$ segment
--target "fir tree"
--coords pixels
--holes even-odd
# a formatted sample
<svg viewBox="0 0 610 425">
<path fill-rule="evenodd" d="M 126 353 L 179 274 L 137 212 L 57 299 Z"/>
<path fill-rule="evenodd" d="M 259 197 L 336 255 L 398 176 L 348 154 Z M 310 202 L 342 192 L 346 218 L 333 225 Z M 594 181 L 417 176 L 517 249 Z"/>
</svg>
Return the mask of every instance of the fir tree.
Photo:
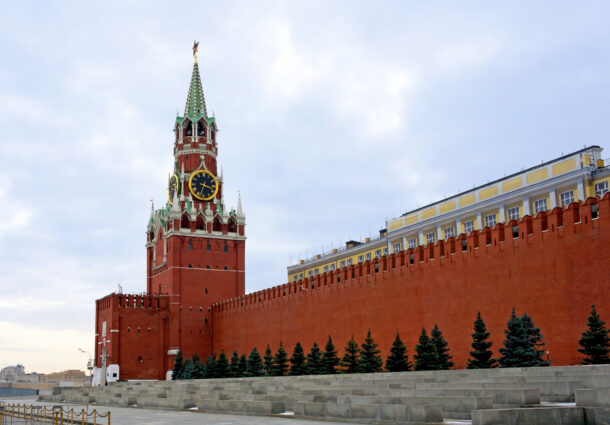
<svg viewBox="0 0 610 425">
<path fill-rule="evenodd" d="M 312 347 L 308 355 L 307 354 L 305 369 L 305 374 L 310 375 L 317 375 L 322 373 L 322 356 L 321 351 L 317 343 L 318 342 L 314 342 Z"/>
<path fill-rule="evenodd" d="M 273 375 L 273 355 L 269 345 L 268 344 L 264 355 L 264 366 L 265 374 L 269 376 Z"/>
<path fill-rule="evenodd" d="M 245 354 L 241 354 L 239 361 L 238 370 L 239 376 L 242 377 L 246 376 L 247 370 L 247 358 Z"/>
<path fill-rule="evenodd" d="M 377 345 L 372 338 L 370 329 L 369 329 L 366 337 L 364 342 L 361 346 L 360 353 L 360 372 L 365 373 L 371 373 L 378 372 L 382 371 L 382 366 L 383 364 L 381 356 L 379 355 L 380 351 Z"/>
<path fill-rule="evenodd" d="M 231 357 L 230 364 L 230 374 L 229 376 L 233 377 L 237 377 L 241 376 L 239 370 L 239 361 L 240 359 L 238 354 L 237 351 L 234 351 Z"/>
<path fill-rule="evenodd" d="M 336 374 L 336 367 L 338 366 L 340 361 L 337 355 L 337 352 L 330 336 L 329 336 L 322 359 L 322 374 Z"/>
<path fill-rule="evenodd" d="M 451 361 L 452 356 L 449 354 L 448 343 L 443 337 L 442 333 L 436 324 L 435 324 L 431 333 L 431 341 L 436 347 L 438 359 L 438 369 L 443 370 L 447 370 L 454 366 L 454 362 Z"/>
<path fill-rule="evenodd" d="M 260 355 L 255 346 L 249 356 L 247 361 L 246 372 L 246 376 L 256 377 L 257 376 L 264 376 L 265 372 L 264 366 Z"/>
<path fill-rule="evenodd" d="M 193 363 L 190 359 L 186 359 L 184 362 L 184 367 L 180 379 L 184 380 L 188 380 L 193 379 L 194 368 Z"/>
<path fill-rule="evenodd" d="M 219 355 L 216 364 L 216 374 L 215 374 L 217 378 L 225 378 L 231 376 L 231 370 L 229 362 L 225 354 L 223 349 Z"/>
<path fill-rule="evenodd" d="M 609 332 L 596 310 L 594 305 L 592 305 L 591 312 L 587 324 L 588 329 L 582 333 L 582 337 L 579 341 L 579 345 L 583 347 L 577 350 L 586 357 L 580 363 L 585 365 L 598 364 L 606 364 L 610 363 L 610 345 Z"/>
<path fill-rule="evenodd" d="M 301 375 L 305 374 L 305 358 L 304 351 L 300 342 L 297 342 L 294 348 L 292 357 L 290 359 L 291 366 L 289 375 Z"/>
<path fill-rule="evenodd" d="M 217 368 L 217 362 L 216 355 L 214 352 L 212 355 L 207 358 L 205 365 L 205 372 L 204 377 L 205 379 L 209 379 L 216 378 Z"/>
<path fill-rule="evenodd" d="M 204 365 L 197 354 L 196 352 L 193 356 L 193 379 L 203 379 L 205 375 L 205 367 Z"/>
<path fill-rule="evenodd" d="M 492 368 L 497 367 L 496 359 L 492 358 L 493 353 L 490 349 L 492 342 L 487 340 L 490 336 L 490 334 L 487 330 L 486 325 L 478 311 L 477 317 L 474 323 L 474 332 L 472 335 L 472 345 L 473 351 L 469 351 L 472 358 L 467 360 L 467 368 L 471 369 Z"/>
<path fill-rule="evenodd" d="M 396 337 L 390 349 L 390 353 L 387 358 L 386 361 L 385 369 L 390 372 L 395 372 L 410 371 L 412 366 L 408 359 L 406 347 L 400 338 L 398 330 L 397 331 Z"/>
<path fill-rule="evenodd" d="M 178 380 L 182 379 L 182 372 L 184 368 L 183 358 L 182 355 L 181 350 L 178 350 L 178 351 L 175 358 L 173 371 L 172 372 L 172 379 L 174 380 Z"/>
<path fill-rule="evenodd" d="M 280 343 L 278 350 L 273 359 L 272 374 L 275 376 L 281 376 L 285 375 L 288 369 L 288 361 L 287 354 L 283 346 L 282 340 Z"/>
<path fill-rule="evenodd" d="M 355 340 L 353 334 L 350 340 L 349 340 L 345 349 L 345 354 L 340 365 L 344 368 L 343 373 L 358 373 L 360 369 L 359 349 L 358 345 Z"/>
<path fill-rule="evenodd" d="M 415 365 L 415 371 L 430 370 L 437 370 L 439 365 L 437 349 L 435 344 L 430 340 L 424 326 L 415 349 L 416 354 L 414 355 Z"/>
<path fill-rule="evenodd" d="M 529 367 L 546 366 L 550 365 L 550 360 L 544 360 L 542 356 L 544 355 L 545 351 L 542 347 L 545 345 L 543 341 L 543 336 L 540 332 L 540 329 L 535 327 L 530 316 L 526 314 L 520 317 L 516 316 L 514 307 L 513 309 L 505 331 L 506 338 L 504 341 L 504 347 L 499 349 L 501 355 L 499 362 L 501 367 Z"/>
</svg>

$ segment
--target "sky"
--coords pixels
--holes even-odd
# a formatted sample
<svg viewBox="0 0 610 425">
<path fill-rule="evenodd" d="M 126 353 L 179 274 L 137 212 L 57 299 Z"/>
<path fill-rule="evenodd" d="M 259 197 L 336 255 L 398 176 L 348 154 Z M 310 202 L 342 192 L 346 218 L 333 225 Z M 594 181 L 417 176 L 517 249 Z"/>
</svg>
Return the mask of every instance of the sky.
<svg viewBox="0 0 610 425">
<path fill-rule="evenodd" d="M 158 207 L 166 203 L 168 174 L 172 169 L 172 128 L 176 114 L 183 112 L 192 70 L 192 43 L 199 39 L 199 64 L 208 112 L 214 112 L 218 123 L 219 163 L 224 169 L 226 207 L 236 206 L 239 189 L 246 215 L 246 292 L 285 283 L 287 265 L 353 240 L 377 234 L 391 217 L 590 144 L 608 145 L 610 100 L 610 5 L 606 2 L 542 2 L 290 1 L 257 1 L 189 2 L 119 1 L 115 2 L 25 1 L 5 4 L 0 23 L 0 368 L 21 362 L 29 373 L 85 368 L 88 357 L 77 349 L 93 352 L 95 300 L 121 288 L 127 293 L 145 292 L 145 233 L 152 198 Z"/>
</svg>

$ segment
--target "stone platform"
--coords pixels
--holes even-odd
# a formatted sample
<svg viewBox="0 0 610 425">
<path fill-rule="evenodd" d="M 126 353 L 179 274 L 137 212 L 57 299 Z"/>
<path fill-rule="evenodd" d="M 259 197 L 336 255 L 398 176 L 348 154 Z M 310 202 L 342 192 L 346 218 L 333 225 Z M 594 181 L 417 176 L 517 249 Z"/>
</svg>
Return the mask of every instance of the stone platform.
<svg viewBox="0 0 610 425">
<path fill-rule="evenodd" d="M 288 415 L 297 418 L 359 423 L 385 423 L 408 424 L 437 423 L 453 420 L 471 420 L 473 425 L 565 424 L 576 425 L 610 425 L 610 365 L 590 366 L 434 371 L 419 372 L 222 379 L 209 380 L 125 382 L 114 383 L 106 387 L 86 388 L 55 388 L 53 395 L 40 397 L 42 400 L 85 404 L 178 410 L 249 415 Z"/>
</svg>

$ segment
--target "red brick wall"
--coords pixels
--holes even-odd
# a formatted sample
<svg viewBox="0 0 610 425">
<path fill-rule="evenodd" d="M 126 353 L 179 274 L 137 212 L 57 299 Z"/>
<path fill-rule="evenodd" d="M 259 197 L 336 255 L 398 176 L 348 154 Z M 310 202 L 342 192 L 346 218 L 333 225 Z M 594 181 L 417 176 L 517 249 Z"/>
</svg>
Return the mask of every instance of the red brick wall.
<svg viewBox="0 0 610 425">
<path fill-rule="evenodd" d="M 554 365 L 577 364 L 581 358 L 577 350 L 579 337 L 585 328 L 591 304 L 595 303 L 603 319 L 610 323 L 610 194 L 599 202 L 599 219 L 592 220 L 590 206 L 574 204 L 564 210 L 557 208 L 550 214 L 541 213 L 536 218 L 524 217 L 518 224 L 518 238 L 513 239 L 512 227 L 502 225 L 453 240 L 383 258 L 378 262 L 378 273 L 374 273 L 374 263 L 367 263 L 313 278 L 315 289 L 311 289 L 311 280 L 279 286 L 215 305 L 212 309 L 213 349 L 249 353 L 254 345 L 261 353 L 269 343 L 274 353 L 281 339 L 290 353 L 298 340 L 308 351 L 314 341 L 323 346 L 330 334 L 342 356 L 344 346 L 352 334 L 361 343 L 369 327 L 385 358 L 398 328 L 411 358 L 423 325 L 429 331 L 437 323 L 448 342 L 457 368 L 464 368 L 469 354 L 473 323 L 479 310 L 491 333 L 494 353 L 501 347 L 507 320 L 514 305 L 518 314 L 528 313 L 541 330 Z M 467 250 L 462 252 L 461 239 L 467 239 Z M 410 253 L 414 255 L 414 265 L 409 264 Z M 587 204 L 596 203 L 595 199 L 588 199 Z"/>
</svg>

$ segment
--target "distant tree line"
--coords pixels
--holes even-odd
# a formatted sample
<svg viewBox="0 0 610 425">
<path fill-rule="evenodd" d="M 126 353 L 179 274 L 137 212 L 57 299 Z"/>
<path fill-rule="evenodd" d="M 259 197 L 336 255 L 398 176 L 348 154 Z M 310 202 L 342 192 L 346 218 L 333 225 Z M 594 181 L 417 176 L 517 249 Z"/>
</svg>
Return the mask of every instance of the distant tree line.
<svg viewBox="0 0 610 425">
<path fill-rule="evenodd" d="M 315 341 L 307 356 L 301 343 L 297 342 L 289 358 L 281 340 L 275 355 L 268 344 L 262 357 L 255 346 L 248 356 L 234 351 L 229 360 L 223 349 L 219 355 L 213 354 L 203 363 L 196 353 L 191 359 L 183 359 L 181 351 L 176 354 L 172 379 L 211 379 L 215 378 L 354 373 L 395 372 L 433 370 L 447 370 L 454 366 L 447 342 L 438 326 L 434 325 L 429 335 L 423 327 L 415 347 L 414 362 L 409 361 L 406 347 L 400 337 L 398 330 L 384 364 L 379 350 L 369 330 L 360 347 L 352 335 L 345 347 L 345 354 L 341 359 L 329 335 L 323 352 Z M 500 357 L 495 359 L 491 350 L 492 343 L 483 318 L 478 312 L 473 329 L 470 357 L 467 361 L 467 369 L 505 367 L 532 367 L 547 366 L 551 364 L 540 329 L 536 327 L 528 314 L 517 316 L 514 307 L 505 330 L 505 339 L 499 351 Z M 609 332 L 593 305 L 586 329 L 579 341 L 579 352 L 584 355 L 581 364 L 601 364 L 610 363 L 610 345 Z"/>
</svg>

